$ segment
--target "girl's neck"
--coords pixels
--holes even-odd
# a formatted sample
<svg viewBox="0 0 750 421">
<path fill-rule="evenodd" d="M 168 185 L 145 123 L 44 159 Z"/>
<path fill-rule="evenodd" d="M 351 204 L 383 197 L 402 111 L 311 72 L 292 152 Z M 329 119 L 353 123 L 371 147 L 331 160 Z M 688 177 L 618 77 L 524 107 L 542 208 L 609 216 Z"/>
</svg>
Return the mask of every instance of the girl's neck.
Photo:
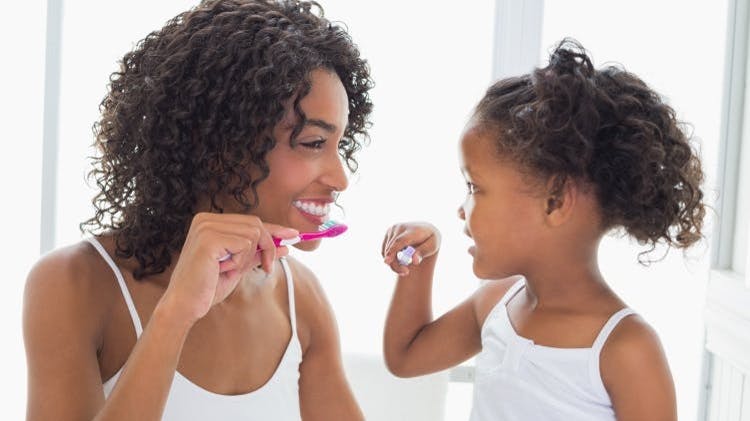
<svg viewBox="0 0 750 421">
<path fill-rule="evenodd" d="M 587 252 L 575 254 L 567 253 L 561 255 L 547 254 L 542 261 L 535 264 L 524 274 L 526 281 L 525 293 L 531 302 L 537 307 L 549 307 L 553 308 L 578 307 L 589 304 L 593 300 L 605 296 L 614 297 L 615 295 L 607 284 L 599 269 L 597 258 L 596 248 Z"/>
</svg>

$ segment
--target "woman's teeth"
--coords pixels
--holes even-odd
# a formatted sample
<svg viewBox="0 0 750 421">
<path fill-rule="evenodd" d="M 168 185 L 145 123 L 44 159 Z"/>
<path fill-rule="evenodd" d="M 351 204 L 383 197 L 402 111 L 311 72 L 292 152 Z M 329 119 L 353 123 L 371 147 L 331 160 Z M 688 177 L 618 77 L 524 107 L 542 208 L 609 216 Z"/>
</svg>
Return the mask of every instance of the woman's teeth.
<svg viewBox="0 0 750 421">
<path fill-rule="evenodd" d="M 313 202 L 294 201 L 292 205 L 306 213 L 321 217 L 326 216 L 329 212 L 330 208 L 330 204 L 321 204 Z"/>
</svg>

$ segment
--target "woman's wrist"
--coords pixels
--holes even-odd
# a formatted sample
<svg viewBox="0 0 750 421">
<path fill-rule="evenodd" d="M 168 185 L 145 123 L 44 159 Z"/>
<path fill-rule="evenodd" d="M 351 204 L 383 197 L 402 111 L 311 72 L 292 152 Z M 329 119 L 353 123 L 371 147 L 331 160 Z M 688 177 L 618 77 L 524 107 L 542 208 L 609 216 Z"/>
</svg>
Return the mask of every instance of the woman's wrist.
<svg viewBox="0 0 750 421">
<path fill-rule="evenodd" d="M 175 299 L 167 294 L 165 294 L 155 307 L 152 317 L 154 322 L 164 326 L 167 330 L 182 336 L 187 336 L 187 334 L 197 320 L 182 314 L 180 307 Z"/>
</svg>

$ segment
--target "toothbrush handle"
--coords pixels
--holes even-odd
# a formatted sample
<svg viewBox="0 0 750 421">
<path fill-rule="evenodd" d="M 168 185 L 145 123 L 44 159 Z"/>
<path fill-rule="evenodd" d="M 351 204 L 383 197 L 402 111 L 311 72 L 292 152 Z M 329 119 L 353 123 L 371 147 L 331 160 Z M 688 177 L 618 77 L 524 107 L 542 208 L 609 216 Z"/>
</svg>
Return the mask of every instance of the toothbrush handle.
<svg viewBox="0 0 750 421">
<path fill-rule="evenodd" d="M 300 237 L 302 236 L 292 237 L 293 238 L 284 239 L 276 237 L 272 237 L 274 244 L 277 248 L 282 246 L 286 246 L 295 244 L 304 240 Z M 227 253 L 227 254 L 218 260 L 221 262 L 231 259 L 232 255 L 231 253 Z M 262 249 L 258 246 L 255 251 L 259 251 Z"/>
<path fill-rule="evenodd" d="M 295 244 L 302 241 L 306 240 L 308 238 L 305 238 L 303 234 L 300 235 L 295 237 L 284 239 L 273 237 L 274 245 L 275 243 L 276 247 L 287 246 Z"/>
</svg>

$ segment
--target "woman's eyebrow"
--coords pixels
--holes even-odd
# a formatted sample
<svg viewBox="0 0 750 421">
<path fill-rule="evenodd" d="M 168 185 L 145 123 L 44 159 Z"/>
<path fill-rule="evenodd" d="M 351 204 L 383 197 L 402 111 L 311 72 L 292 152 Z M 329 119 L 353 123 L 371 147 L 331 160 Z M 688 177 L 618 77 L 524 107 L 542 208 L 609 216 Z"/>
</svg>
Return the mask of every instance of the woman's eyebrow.
<svg viewBox="0 0 750 421">
<path fill-rule="evenodd" d="M 320 119 L 306 119 L 303 126 L 309 126 L 307 125 L 318 127 L 330 133 L 336 132 L 337 126 L 335 125 Z"/>
</svg>

